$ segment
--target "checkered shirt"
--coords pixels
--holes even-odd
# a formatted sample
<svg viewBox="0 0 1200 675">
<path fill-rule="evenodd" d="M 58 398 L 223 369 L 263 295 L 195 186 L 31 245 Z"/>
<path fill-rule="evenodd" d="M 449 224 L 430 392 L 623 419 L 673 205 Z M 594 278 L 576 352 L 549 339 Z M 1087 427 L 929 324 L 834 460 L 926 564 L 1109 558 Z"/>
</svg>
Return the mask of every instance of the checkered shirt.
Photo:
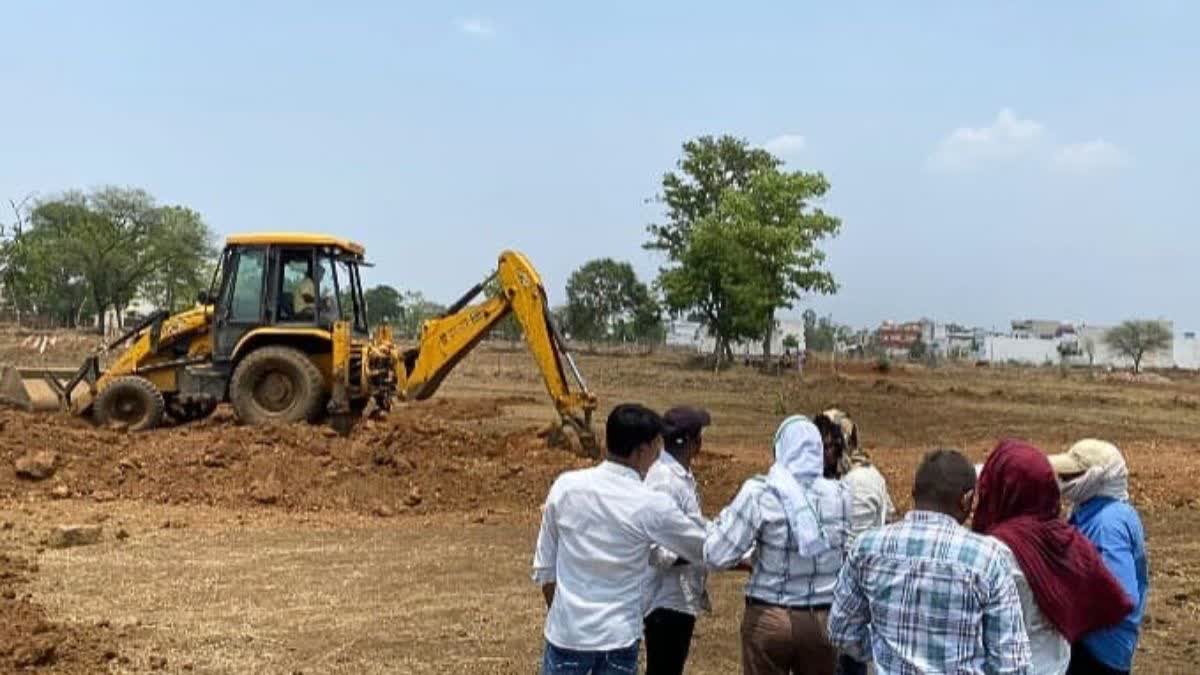
<svg viewBox="0 0 1200 675">
<path fill-rule="evenodd" d="M 1031 653 L 1007 550 L 996 540 L 973 534 L 946 515 L 925 511 L 913 511 L 901 522 L 864 533 L 858 538 L 838 579 L 829 625 L 830 639 L 836 647 L 861 660 L 874 660 L 879 675 L 1002 675 L 1031 673 Z"/>
<path fill-rule="evenodd" d="M 797 606 L 825 605 L 831 603 L 838 573 L 842 566 L 849 535 L 851 503 L 850 491 L 844 484 L 819 478 L 831 489 L 808 493 L 831 548 L 815 557 L 800 556 L 781 502 L 764 478 L 760 476 L 749 479 L 734 500 L 710 525 L 705 546 L 705 560 L 711 568 L 728 568 L 734 566 L 747 555 L 753 553 L 753 569 L 745 589 L 747 597 L 778 605 Z"/>
</svg>

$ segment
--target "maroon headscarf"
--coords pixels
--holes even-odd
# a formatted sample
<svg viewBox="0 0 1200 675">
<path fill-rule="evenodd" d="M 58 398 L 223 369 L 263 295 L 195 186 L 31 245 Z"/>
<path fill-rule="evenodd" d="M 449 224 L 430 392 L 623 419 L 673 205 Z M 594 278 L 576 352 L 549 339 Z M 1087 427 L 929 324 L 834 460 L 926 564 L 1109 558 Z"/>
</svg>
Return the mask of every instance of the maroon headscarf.
<svg viewBox="0 0 1200 675">
<path fill-rule="evenodd" d="M 978 502 L 973 521 L 975 531 L 998 538 L 1010 548 L 1027 580 L 1037 605 L 1050 623 L 1071 643 L 1090 632 L 1117 623 L 1133 609 L 1133 604 L 1115 578 L 1107 570 L 1093 544 L 1074 528 L 1060 519 L 1060 491 L 1054 471 L 1044 453 L 1023 441 L 1004 440 L 990 454 L 980 474 L 977 487 Z"/>
</svg>

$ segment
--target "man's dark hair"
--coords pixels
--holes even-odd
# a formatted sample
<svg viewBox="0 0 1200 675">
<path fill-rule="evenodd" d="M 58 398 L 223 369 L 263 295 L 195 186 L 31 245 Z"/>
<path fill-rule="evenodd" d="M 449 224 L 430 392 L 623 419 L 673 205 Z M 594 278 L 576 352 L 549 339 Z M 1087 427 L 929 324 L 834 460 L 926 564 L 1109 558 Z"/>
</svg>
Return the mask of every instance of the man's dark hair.
<svg viewBox="0 0 1200 675">
<path fill-rule="evenodd" d="M 976 480 L 975 469 L 971 463 L 961 452 L 951 449 L 939 449 L 926 454 L 923 458 L 916 472 L 913 491 L 914 500 L 925 503 L 946 506 L 955 505 L 965 493 L 975 488 Z"/>
<path fill-rule="evenodd" d="M 813 422 L 822 436 L 822 440 L 828 445 L 833 452 L 835 457 L 840 458 L 847 448 L 847 440 L 844 436 L 843 430 L 841 426 L 833 421 L 830 417 L 823 413 L 813 418 Z"/>
<path fill-rule="evenodd" d="M 664 449 L 676 456 L 686 447 L 688 443 L 701 436 L 701 432 L 692 432 L 671 428 L 666 424 L 663 435 L 664 441 Z"/>
<path fill-rule="evenodd" d="M 615 407 L 607 418 L 606 427 L 606 443 L 608 453 L 620 457 L 629 457 L 640 445 L 652 441 L 663 432 L 662 418 L 652 410 L 639 404 L 622 404 Z"/>
</svg>

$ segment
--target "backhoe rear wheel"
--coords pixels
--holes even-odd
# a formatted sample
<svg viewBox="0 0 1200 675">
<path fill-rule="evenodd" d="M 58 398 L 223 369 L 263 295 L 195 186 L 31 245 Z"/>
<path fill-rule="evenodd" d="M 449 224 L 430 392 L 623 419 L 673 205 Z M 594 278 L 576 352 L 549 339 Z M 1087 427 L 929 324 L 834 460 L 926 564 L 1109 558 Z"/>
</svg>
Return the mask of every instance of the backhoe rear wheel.
<svg viewBox="0 0 1200 675">
<path fill-rule="evenodd" d="M 96 421 L 102 425 L 114 425 L 133 431 L 143 431 L 158 427 L 163 418 L 165 405 L 162 394 L 153 383 L 143 377 L 135 376 L 123 376 L 115 379 L 100 392 L 94 404 L 94 413 Z"/>
<path fill-rule="evenodd" d="M 324 394 L 324 382 L 321 372 L 305 353 L 293 348 L 275 346 L 257 349 L 245 357 L 235 369 L 230 384 L 230 400 L 239 419 L 247 424 L 276 424 L 315 420 L 321 413 Z"/>
</svg>

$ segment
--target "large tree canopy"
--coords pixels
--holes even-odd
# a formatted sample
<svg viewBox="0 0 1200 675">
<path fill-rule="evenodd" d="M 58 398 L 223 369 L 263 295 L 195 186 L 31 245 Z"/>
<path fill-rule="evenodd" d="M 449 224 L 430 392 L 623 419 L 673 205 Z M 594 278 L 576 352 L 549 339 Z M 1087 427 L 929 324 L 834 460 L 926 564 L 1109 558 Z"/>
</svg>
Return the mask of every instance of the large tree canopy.
<svg viewBox="0 0 1200 675">
<path fill-rule="evenodd" d="M 22 231 L 3 242 L 3 281 L 10 300 L 19 311 L 48 315 L 68 325 L 75 325 L 86 310 L 102 318 L 108 309 L 117 310 L 119 316 L 134 299 L 142 296 L 162 308 L 173 310 L 194 300 L 193 294 L 206 283 L 215 253 L 212 234 L 197 212 L 178 206 L 161 206 L 144 190 L 108 187 L 88 193 L 70 192 L 35 204 Z"/>
<path fill-rule="evenodd" d="M 159 260 L 158 267 L 147 276 L 141 292 L 145 299 L 158 308 L 174 312 L 193 304 L 201 290 L 207 289 L 212 279 L 217 251 L 212 233 L 196 211 L 183 207 L 169 206 L 160 208 L 162 235 L 154 238 L 155 255 Z"/>
<path fill-rule="evenodd" d="M 566 286 L 567 302 L 565 328 L 575 339 L 593 341 L 619 340 L 624 341 L 655 341 L 661 338 L 662 332 L 661 314 L 658 305 L 645 284 L 638 280 L 630 263 L 604 258 L 590 261 L 571 273 Z"/>
<path fill-rule="evenodd" d="M 840 221 L 812 204 L 827 193 L 830 185 L 822 174 L 781 170 L 782 163 L 765 150 L 751 147 L 746 141 L 728 136 L 716 138 L 706 136 L 686 142 L 676 170 L 663 176 L 661 200 L 666 206 L 667 223 L 649 225 L 647 248 L 664 252 L 668 261 L 659 278 L 666 306 L 674 314 L 698 317 L 715 339 L 718 356 L 728 353 L 730 342 L 762 338 L 767 345 L 775 326 L 775 312 L 810 293 L 833 293 L 837 287 L 831 273 L 824 269 L 825 255 L 817 246 L 824 239 L 838 234 Z"/>
<path fill-rule="evenodd" d="M 367 307 L 367 317 L 370 325 L 375 326 L 385 323 L 404 329 L 400 324 L 405 313 L 404 308 L 404 298 L 400 291 L 389 285 L 378 285 L 363 291 Z"/>
</svg>

